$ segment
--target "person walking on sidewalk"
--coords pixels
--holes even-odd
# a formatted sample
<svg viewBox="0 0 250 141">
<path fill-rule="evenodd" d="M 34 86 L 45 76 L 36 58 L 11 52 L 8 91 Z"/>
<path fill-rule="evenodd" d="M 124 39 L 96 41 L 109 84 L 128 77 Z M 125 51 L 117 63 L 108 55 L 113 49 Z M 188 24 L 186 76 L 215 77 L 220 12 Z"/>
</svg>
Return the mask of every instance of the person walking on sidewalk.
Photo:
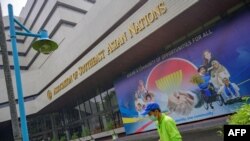
<svg viewBox="0 0 250 141">
<path fill-rule="evenodd" d="M 163 113 L 161 113 L 161 111 L 160 107 L 157 103 L 153 102 L 147 104 L 145 109 L 142 115 L 148 115 L 151 120 L 156 122 L 157 128 L 158 133 L 160 137 L 159 141 L 182 141 L 182 138 L 180 133 L 176 125 L 176 123 L 173 118 L 170 117 Z"/>
</svg>

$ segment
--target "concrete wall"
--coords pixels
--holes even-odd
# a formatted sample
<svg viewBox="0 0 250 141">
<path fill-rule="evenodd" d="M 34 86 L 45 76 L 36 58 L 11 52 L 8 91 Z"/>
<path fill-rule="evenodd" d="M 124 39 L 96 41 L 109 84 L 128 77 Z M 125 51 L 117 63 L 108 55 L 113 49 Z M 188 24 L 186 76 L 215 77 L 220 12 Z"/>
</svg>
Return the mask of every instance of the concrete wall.
<svg viewBox="0 0 250 141">
<path fill-rule="evenodd" d="M 23 8 L 19 17 L 15 18 L 26 26 L 29 29 L 34 33 L 37 33 L 40 29 L 45 28 L 48 32 L 52 39 L 60 44 L 64 40 L 66 36 L 73 36 L 70 33 L 73 29 L 81 20 L 95 4 L 87 1 L 77 0 L 72 1 L 60 0 L 28 0 L 26 6 Z M 17 45 L 19 52 L 24 55 L 19 56 L 20 67 L 26 67 L 28 70 L 21 70 L 21 74 L 22 80 L 23 85 L 24 97 L 31 96 L 36 94 L 54 77 L 62 70 L 58 70 L 58 71 L 54 73 L 53 77 L 44 77 L 47 73 L 54 72 L 55 68 L 50 66 L 50 70 L 44 73 L 44 72 L 41 68 L 46 61 L 52 61 L 48 59 L 51 56 L 40 54 L 36 59 L 35 56 L 38 53 L 32 49 L 29 49 L 31 44 L 35 38 L 29 37 L 17 36 L 18 41 Z M 3 103 L 8 102 L 7 93 L 3 70 L 1 68 L 0 73 L 0 104 L 2 104 L 0 107 L 0 112 L 7 116 L 0 116 L 0 121 L 3 121 L 9 119 L 9 112 L 8 105 Z M 9 24 L 8 17 L 4 17 L 5 32 L 7 40 L 9 39 Z M 15 94 L 16 96 L 16 91 L 14 71 L 11 71 Z M 34 101 L 26 102 L 26 107 L 34 108 L 34 104 L 32 105 Z M 10 44 L 10 41 L 7 41 L 7 47 L 10 54 L 12 51 Z M 13 66 L 13 59 L 12 55 L 9 55 L 9 61 L 11 66 Z M 0 65 L 3 65 L 2 61 L 2 57 L 0 57 Z M 16 30 L 21 29 L 16 26 Z M 61 54 L 56 57 L 60 58 Z M 47 67 L 42 69 L 48 69 Z M 35 61 L 32 63 L 30 62 Z"/>
<path fill-rule="evenodd" d="M 94 5 L 86 1 L 79 0 L 75 0 L 71 3 L 65 1 L 55 0 L 49 0 L 51 1 L 43 0 L 28 0 L 27 4 L 23 9 L 19 18 L 17 16 L 17 19 L 33 32 L 36 33 L 42 28 L 45 28 L 49 34 L 54 31 L 52 38 L 54 40 L 60 44 L 65 38 L 65 36 L 73 36 L 69 33 L 73 29 L 76 24 L 85 16 L 85 14 L 75 10 L 79 10 L 85 11 L 90 9 Z M 24 36 L 23 39 L 24 43 L 19 43 L 17 44 L 19 52 L 23 53 L 27 52 L 27 54 L 19 57 L 20 66 L 24 66 L 28 67 L 28 70 L 23 70 L 22 77 L 23 83 L 25 83 L 31 79 L 39 82 L 45 80 L 43 76 L 44 74 L 39 72 L 43 71 L 40 69 L 46 61 L 50 61 L 48 55 L 41 54 L 37 57 L 32 65 L 28 66 L 31 61 L 34 57 L 37 52 L 32 49 L 28 50 L 28 49 L 34 38 L 28 36 L 26 40 Z M 24 88 L 25 96 L 33 95 L 38 93 L 38 91 L 42 89 L 42 86 L 38 84 L 39 88 L 38 89 L 35 84 L 29 82 L 23 86 Z M 8 17 L 4 18 L 6 30 L 6 36 L 8 40 L 9 33 L 8 29 L 9 25 L 8 21 Z M 0 83 L 5 85 L 4 75 L 1 72 Z M 12 56 L 13 55 L 9 55 L 10 65 L 13 65 Z M 7 98 L 0 98 L 0 103 L 7 101 Z M 3 90 L 3 94 L 6 94 L 5 89 L 1 84 L 0 90 Z M 11 50 L 10 42 L 7 42 L 8 49 L 11 53 Z M 2 64 L 2 56 L 0 59 L 0 64 Z M 54 68 L 51 68 L 50 72 L 54 70 Z M 27 87 L 32 90 L 26 90 Z M 34 86 L 30 86 L 31 83 Z M 28 17 L 29 11 L 30 13 Z M 56 26 L 59 24 L 57 28 Z M 55 31 L 55 27 L 57 30 Z M 39 76 L 39 78 L 35 77 Z"/>
</svg>

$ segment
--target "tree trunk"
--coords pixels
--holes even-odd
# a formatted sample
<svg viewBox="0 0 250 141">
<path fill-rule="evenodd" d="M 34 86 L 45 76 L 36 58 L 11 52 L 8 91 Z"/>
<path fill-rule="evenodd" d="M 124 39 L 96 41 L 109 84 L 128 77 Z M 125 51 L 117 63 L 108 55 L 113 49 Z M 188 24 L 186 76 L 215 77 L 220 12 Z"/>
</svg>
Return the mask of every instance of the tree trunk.
<svg viewBox="0 0 250 141">
<path fill-rule="evenodd" d="M 5 78 L 7 91 L 8 95 L 9 104 L 10 110 L 11 119 L 13 135 L 15 141 L 21 141 L 21 134 L 18 119 L 16 107 L 16 105 L 14 93 L 13 86 L 9 64 L 7 49 L 6 40 L 4 29 L 2 13 L 1 7 L 1 3 L 0 5 L 0 45 L 2 54 L 3 66 Z"/>
</svg>

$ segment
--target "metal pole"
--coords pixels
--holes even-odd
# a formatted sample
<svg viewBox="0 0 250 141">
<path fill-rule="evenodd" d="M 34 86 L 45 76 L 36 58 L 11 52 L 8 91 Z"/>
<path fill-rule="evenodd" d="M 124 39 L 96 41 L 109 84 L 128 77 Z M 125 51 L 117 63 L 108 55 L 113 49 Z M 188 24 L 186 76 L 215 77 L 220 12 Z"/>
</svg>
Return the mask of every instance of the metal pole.
<svg viewBox="0 0 250 141">
<path fill-rule="evenodd" d="M 0 45 L 2 53 L 3 66 L 5 78 L 7 91 L 9 104 L 10 111 L 11 121 L 13 136 L 14 140 L 17 141 L 21 141 L 21 135 L 18 118 L 17 112 L 15 99 L 13 87 L 12 81 L 10 68 L 8 56 L 7 50 L 6 39 L 4 31 L 4 27 L 1 9 L 1 3 L 0 6 Z"/>
<path fill-rule="evenodd" d="M 13 55 L 14 67 L 16 79 L 16 84 L 18 96 L 18 102 L 20 115 L 21 125 L 21 129 L 23 141 L 29 141 L 29 139 L 27 125 L 25 110 L 23 95 L 22 84 L 21 80 L 20 69 L 18 57 L 18 53 L 16 45 L 16 37 L 15 26 L 14 22 L 13 9 L 11 4 L 8 4 L 9 19 L 10 25 L 10 34 L 12 47 Z"/>
</svg>

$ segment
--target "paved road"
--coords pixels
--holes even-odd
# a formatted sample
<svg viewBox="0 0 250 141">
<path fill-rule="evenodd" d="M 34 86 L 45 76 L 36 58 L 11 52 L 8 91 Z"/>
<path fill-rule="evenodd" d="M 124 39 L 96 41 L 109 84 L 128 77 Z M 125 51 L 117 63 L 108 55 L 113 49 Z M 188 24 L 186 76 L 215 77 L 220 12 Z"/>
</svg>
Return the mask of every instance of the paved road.
<svg viewBox="0 0 250 141">
<path fill-rule="evenodd" d="M 219 137 L 216 132 L 218 131 L 218 128 L 213 128 L 211 129 L 200 130 L 189 132 L 187 132 L 181 133 L 183 138 L 183 141 L 223 141 L 223 138 Z M 144 133 L 136 135 L 132 135 L 123 137 L 121 137 L 116 141 L 158 141 L 158 136 L 155 130 L 150 132 Z M 109 141 L 111 140 L 107 140 L 105 141 Z"/>
</svg>

